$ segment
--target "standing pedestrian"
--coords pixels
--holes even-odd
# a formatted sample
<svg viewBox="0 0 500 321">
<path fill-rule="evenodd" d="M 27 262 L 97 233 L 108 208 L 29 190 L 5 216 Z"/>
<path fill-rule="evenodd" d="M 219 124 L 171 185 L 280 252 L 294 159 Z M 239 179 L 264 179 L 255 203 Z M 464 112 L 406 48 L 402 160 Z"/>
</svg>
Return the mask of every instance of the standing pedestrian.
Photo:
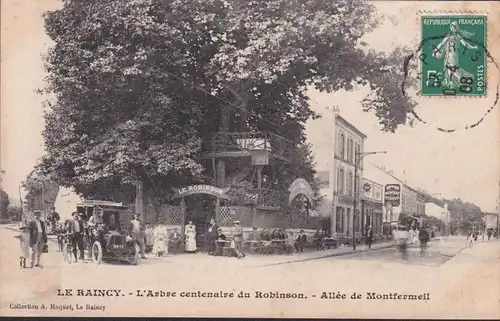
<svg viewBox="0 0 500 321">
<path fill-rule="evenodd" d="M 78 255 L 80 260 L 84 262 L 84 225 L 78 212 L 73 212 L 72 214 L 73 220 L 70 221 L 69 226 L 69 232 L 71 236 L 71 240 L 72 244 L 74 259 L 75 257 L 75 262 L 78 262 Z M 78 254 L 79 251 L 79 256 Z"/>
<path fill-rule="evenodd" d="M 401 226 L 403 227 L 400 227 L 397 233 L 397 240 L 399 249 L 403 259 L 407 260 L 407 250 L 409 234 L 406 226 Z"/>
<path fill-rule="evenodd" d="M 145 233 L 145 243 L 146 253 L 149 253 L 153 251 L 154 243 L 154 241 L 153 228 L 151 224 L 147 224 L 146 226 Z"/>
<path fill-rule="evenodd" d="M 45 224 L 41 219 L 41 211 L 34 211 L 34 220 L 30 222 L 29 227 L 30 238 L 31 258 L 30 267 L 41 267 L 40 260 L 45 247 L 47 246 L 47 239 L 46 228 Z"/>
<path fill-rule="evenodd" d="M 146 259 L 146 257 L 144 253 L 145 251 L 145 238 L 144 227 L 140 221 L 139 219 L 140 215 L 139 213 L 135 213 L 134 218 L 131 222 L 131 234 L 133 241 L 135 241 L 139 246 L 140 251 L 140 255 L 142 259 Z"/>
<path fill-rule="evenodd" d="M 468 246 L 469 248 L 473 248 L 474 244 L 474 242 L 476 238 L 475 232 L 472 232 L 471 236 L 469 240 L 469 244 Z"/>
<path fill-rule="evenodd" d="M 155 253 L 157 257 L 162 257 L 168 253 L 168 232 L 166 226 L 162 223 L 164 222 L 159 222 L 153 231 L 154 242 L 153 249 L 153 253 Z"/>
<path fill-rule="evenodd" d="M 186 238 L 185 247 L 185 251 L 189 253 L 193 253 L 196 252 L 197 248 L 196 239 L 196 227 L 193 223 L 192 221 L 189 221 L 188 225 L 185 226 L 185 240 Z"/>
<path fill-rule="evenodd" d="M 420 245 L 420 252 L 422 255 L 427 246 L 427 242 L 429 241 L 429 234 L 425 227 L 421 227 L 418 234 Z"/>
<path fill-rule="evenodd" d="M 239 259 L 245 257 L 245 254 L 241 252 L 243 240 L 243 229 L 240 225 L 240 221 L 234 221 L 233 231 L 233 235 L 232 246 L 236 255 Z"/>
<path fill-rule="evenodd" d="M 371 246 L 373 242 L 373 229 L 370 227 L 367 228 L 365 239 L 366 245 L 369 251 L 371 250 Z"/>
<path fill-rule="evenodd" d="M 300 230 L 299 234 L 295 242 L 295 248 L 297 253 L 302 253 L 305 245 L 307 241 L 307 237 L 305 234 L 304 230 Z"/>
<path fill-rule="evenodd" d="M 30 234 L 26 222 L 21 222 L 20 227 L 19 225 L 20 233 L 15 237 L 20 239 L 21 256 L 20 257 L 20 268 L 26 268 L 26 260 L 30 255 Z"/>
<path fill-rule="evenodd" d="M 174 228 L 174 230 L 168 237 L 168 245 L 174 254 L 178 251 L 181 241 L 181 235 L 178 231 L 177 228 Z"/>
<path fill-rule="evenodd" d="M 215 218 L 211 218 L 210 221 L 207 232 L 208 240 L 208 253 L 209 255 L 213 255 L 215 254 L 216 246 L 216 241 L 218 237 L 218 228 L 219 228 L 214 219 Z"/>
</svg>

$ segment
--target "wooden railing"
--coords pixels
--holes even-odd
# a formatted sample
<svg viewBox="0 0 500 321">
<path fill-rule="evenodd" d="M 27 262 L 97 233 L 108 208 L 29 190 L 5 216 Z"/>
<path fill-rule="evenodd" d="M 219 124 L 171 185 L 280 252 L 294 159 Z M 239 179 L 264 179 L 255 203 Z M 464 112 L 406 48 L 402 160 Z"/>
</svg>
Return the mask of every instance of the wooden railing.
<svg viewBox="0 0 500 321">
<path fill-rule="evenodd" d="M 259 189 L 250 189 L 243 193 L 242 193 L 235 197 L 233 200 L 240 205 L 249 204 L 272 207 L 280 207 L 282 204 L 281 194 L 277 190 Z"/>
<path fill-rule="evenodd" d="M 292 150 L 293 144 L 294 143 L 278 135 L 268 132 L 216 132 L 205 142 L 203 148 L 205 152 L 217 153 L 218 152 L 245 151 L 266 151 L 275 157 L 284 160 L 288 160 L 287 156 Z"/>
</svg>

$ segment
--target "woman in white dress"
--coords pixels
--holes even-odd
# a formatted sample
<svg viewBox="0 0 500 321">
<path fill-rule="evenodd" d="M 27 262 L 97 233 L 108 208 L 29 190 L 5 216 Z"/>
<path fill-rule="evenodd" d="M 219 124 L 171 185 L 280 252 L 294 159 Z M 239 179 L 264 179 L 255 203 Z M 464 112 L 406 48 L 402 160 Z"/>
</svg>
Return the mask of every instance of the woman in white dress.
<svg viewBox="0 0 500 321">
<path fill-rule="evenodd" d="M 167 254 L 168 252 L 168 234 L 166 226 L 162 223 L 160 223 L 154 228 L 153 233 L 154 243 L 153 248 L 153 252 L 157 257 L 161 257 Z"/>
<path fill-rule="evenodd" d="M 196 243 L 196 228 L 192 221 L 189 221 L 189 224 L 185 226 L 185 235 L 186 239 L 185 246 L 185 251 L 191 253 L 195 252 L 197 248 Z"/>
<path fill-rule="evenodd" d="M 20 267 L 22 268 L 26 268 L 26 259 L 31 256 L 30 255 L 30 250 L 29 246 L 30 242 L 30 235 L 28 227 L 26 223 L 22 222 L 19 227 L 20 232 L 18 236 L 14 236 L 20 240 L 21 255 L 20 256 Z"/>
</svg>

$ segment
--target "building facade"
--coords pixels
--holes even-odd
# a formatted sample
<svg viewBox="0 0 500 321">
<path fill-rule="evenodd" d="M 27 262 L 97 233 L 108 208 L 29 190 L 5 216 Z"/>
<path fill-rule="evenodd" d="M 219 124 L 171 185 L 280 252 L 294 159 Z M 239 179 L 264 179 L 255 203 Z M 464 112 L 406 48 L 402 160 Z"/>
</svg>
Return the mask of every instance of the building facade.
<svg viewBox="0 0 500 321">
<path fill-rule="evenodd" d="M 363 176 L 363 161 L 360 162 L 355 171 L 355 156 L 363 152 L 363 147 L 366 136 L 353 125 L 343 118 L 336 114 L 335 121 L 335 143 L 333 171 L 335 184 L 333 201 L 334 205 L 334 219 L 332 222 L 332 232 L 337 235 L 344 235 L 349 237 L 362 231 L 361 209 L 361 179 Z M 356 210 L 354 207 L 354 201 L 356 197 Z"/>
<path fill-rule="evenodd" d="M 426 215 L 425 206 L 425 201 L 422 194 L 420 193 L 418 193 L 417 196 L 417 205 L 416 203 L 417 209 L 417 216 L 422 216 Z"/>
<path fill-rule="evenodd" d="M 367 227 L 371 227 L 375 235 L 378 234 L 382 234 L 383 218 L 383 186 L 380 184 L 370 180 L 363 178 L 362 191 L 362 211 L 363 215 L 361 219 L 362 221 L 362 226 Z"/>
<path fill-rule="evenodd" d="M 332 112 L 325 112 L 320 119 L 313 121 L 306 126 L 306 132 L 317 161 L 316 167 L 317 177 L 320 181 L 320 194 L 322 198 L 316 209 L 321 216 L 330 218 L 330 235 L 353 236 L 353 218 L 355 221 L 354 232 L 358 233 L 362 231 L 361 210 L 361 194 L 363 171 L 363 161 L 359 164 L 357 172 L 354 167 L 356 154 L 363 152 L 363 147 L 366 136 L 352 124 L 340 116 Z M 328 135 L 317 128 L 330 128 Z M 356 211 L 354 211 L 354 199 L 355 195 L 357 200 L 356 205 Z M 356 184 L 356 191 L 353 189 Z"/>
<path fill-rule="evenodd" d="M 420 217 L 426 213 L 426 209 L 422 194 L 415 189 L 411 187 L 404 181 L 396 177 L 393 172 L 385 168 L 369 163 L 365 163 L 365 175 L 378 182 L 383 185 L 383 222 L 397 225 L 402 214 L 413 217 Z"/>
</svg>

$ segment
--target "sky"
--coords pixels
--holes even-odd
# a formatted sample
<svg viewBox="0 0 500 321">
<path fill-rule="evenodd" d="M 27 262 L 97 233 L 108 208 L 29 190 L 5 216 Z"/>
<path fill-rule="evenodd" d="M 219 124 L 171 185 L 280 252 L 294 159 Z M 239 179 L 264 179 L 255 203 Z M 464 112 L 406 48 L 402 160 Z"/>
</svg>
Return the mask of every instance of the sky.
<svg viewBox="0 0 500 321">
<path fill-rule="evenodd" d="M 492 101 L 492 95 L 484 99 L 445 99 L 439 98 L 419 99 L 418 113 L 430 123 L 429 125 L 417 124 L 414 128 L 402 127 L 393 134 L 383 134 L 374 115 L 362 111 L 360 101 L 366 93 L 362 91 L 329 93 L 310 92 L 312 108 L 321 113 L 327 107 L 338 106 L 340 114 L 368 136 L 365 142 L 365 151 L 386 150 L 387 155 L 371 155 L 369 161 L 393 170 L 400 177 L 405 170 L 407 181 L 412 187 L 424 188 L 432 193 L 440 193 L 447 198 L 458 197 L 477 204 L 485 211 L 494 211 L 499 193 L 500 135 L 499 131 L 500 115 L 497 107 L 476 129 L 462 130 L 452 133 L 437 132 L 436 127 L 462 127 L 479 119 Z M 44 32 L 42 13 L 60 7 L 59 0 L 2 0 L 1 25 L 1 123 L 0 166 L 5 172 L 1 186 L 14 200 L 18 198 L 18 187 L 44 151 L 41 133 L 44 127 L 42 103 L 43 97 L 33 91 L 43 86 L 44 73 L 41 56 L 52 44 Z M 444 5 L 455 10 L 471 9 L 462 4 L 419 2 L 376 1 L 377 10 L 389 16 L 381 27 L 365 38 L 375 50 L 388 51 L 398 45 L 416 46 L 418 40 L 419 30 L 416 11 L 443 9 Z M 500 17 L 498 9 L 494 15 L 489 14 L 489 40 L 490 52 L 496 53 L 496 60 L 500 61 L 500 42 L 492 43 L 491 38 L 500 35 L 498 22 L 493 17 Z M 489 67 L 490 84 L 499 80 L 499 71 Z M 493 10 L 493 3 L 476 3 L 478 9 Z M 316 155 L 316 160 L 320 160 L 327 155 Z"/>
</svg>

